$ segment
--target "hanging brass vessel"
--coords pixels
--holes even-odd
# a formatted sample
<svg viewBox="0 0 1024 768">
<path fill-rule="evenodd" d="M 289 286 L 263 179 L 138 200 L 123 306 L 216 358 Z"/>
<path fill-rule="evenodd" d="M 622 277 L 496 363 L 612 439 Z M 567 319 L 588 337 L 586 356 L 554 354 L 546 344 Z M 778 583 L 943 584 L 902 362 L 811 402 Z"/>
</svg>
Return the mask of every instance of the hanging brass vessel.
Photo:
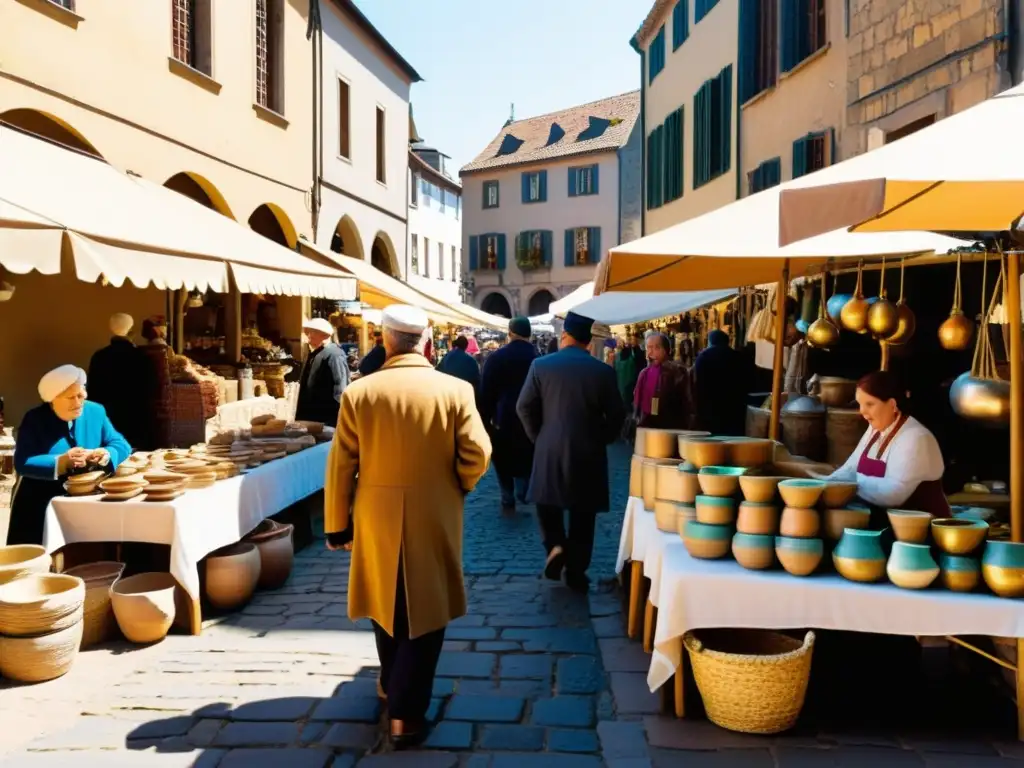
<svg viewBox="0 0 1024 768">
<path fill-rule="evenodd" d="M 866 333 L 868 329 L 867 321 L 868 317 L 869 302 L 864 297 L 862 287 L 862 264 L 858 265 L 857 282 L 854 295 L 843 307 L 840 314 L 842 327 L 854 332 L 862 334 Z"/>
<path fill-rule="evenodd" d="M 825 276 L 822 272 L 821 281 L 821 300 L 818 307 L 818 317 L 810 325 L 805 334 L 808 344 L 816 348 L 826 348 L 836 345 L 840 339 L 840 334 L 839 330 L 826 314 L 825 292 L 826 292 Z"/>
<path fill-rule="evenodd" d="M 867 325 L 872 335 L 878 340 L 886 340 L 898 329 L 899 317 L 897 306 L 884 296 L 880 296 L 869 308 L 867 314 Z"/>
<path fill-rule="evenodd" d="M 975 323 L 964 315 L 959 309 L 955 309 L 947 320 L 940 325 L 938 332 L 940 344 L 944 349 L 952 351 L 963 351 L 969 347 L 974 333 Z"/>
<path fill-rule="evenodd" d="M 1010 412 L 1010 389 L 1008 381 L 975 377 L 968 371 L 960 375 L 953 383 L 950 389 L 950 402 L 955 413 L 961 417 L 982 423 L 987 426 L 1002 427 L 1008 424 Z"/>
<path fill-rule="evenodd" d="M 835 294 L 827 301 L 827 313 L 833 322 L 837 327 L 841 322 L 841 312 L 843 308 L 853 297 L 851 294 Z"/>
<path fill-rule="evenodd" d="M 896 331 L 885 340 L 892 345 L 901 345 L 907 343 L 913 336 L 916 329 L 916 317 L 912 309 L 901 299 L 896 305 L 898 320 Z"/>
</svg>

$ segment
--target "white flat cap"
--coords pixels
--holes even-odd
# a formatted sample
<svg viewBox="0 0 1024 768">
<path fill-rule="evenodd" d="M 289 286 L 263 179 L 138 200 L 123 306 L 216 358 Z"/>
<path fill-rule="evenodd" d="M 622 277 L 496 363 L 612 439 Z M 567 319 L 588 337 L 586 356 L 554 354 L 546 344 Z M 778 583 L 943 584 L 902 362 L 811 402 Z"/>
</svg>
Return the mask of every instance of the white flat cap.
<svg viewBox="0 0 1024 768">
<path fill-rule="evenodd" d="M 428 326 L 429 320 L 425 312 L 419 308 L 408 305 L 391 305 L 383 310 L 382 319 L 384 328 L 404 333 L 415 334 L 421 334 Z"/>
<path fill-rule="evenodd" d="M 127 337 L 131 331 L 134 325 L 134 320 L 131 315 L 124 313 L 115 313 L 110 317 L 109 325 L 111 332 L 116 336 Z"/>
<path fill-rule="evenodd" d="M 76 384 L 85 385 L 87 378 L 86 372 L 76 366 L 68 364 L 53 369 L 42 377 L 38 385 L 38 392 L 42 400 L 47 403 L 51 403 L 65 391 Z"/>
<path fill-rule="evenodd" d="M 326 335 L 330 336 L 334 333 L 334 329 L 328 320 L 321 318 L 314 318 L 303 322 L 303 328 L 304 330 L 308 329 L 318 331 Z"/>
</svg>

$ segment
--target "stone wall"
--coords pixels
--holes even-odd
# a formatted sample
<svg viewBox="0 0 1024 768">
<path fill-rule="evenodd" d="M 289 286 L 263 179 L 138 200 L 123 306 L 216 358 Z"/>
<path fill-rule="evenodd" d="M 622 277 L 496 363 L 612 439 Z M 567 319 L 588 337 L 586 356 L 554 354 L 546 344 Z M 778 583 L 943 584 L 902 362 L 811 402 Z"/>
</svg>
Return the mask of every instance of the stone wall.
<svg viewBox="0 0 1024 768">
<path fill-rule="evenodd" d="M 849 157 L 884 143 L 886 134 L 934 114 L 936 120 L 976 104 L 1010 85 L 1007 43 L 1001 39 L 1006 27 L 1004 0 L 851 0 L 848 49 L 847 130 L 843 138 L 842 157 Z"/>
<path fill-rule="evenodd" d="M 641 219 L 643 200 L 642 156 L 643 142 L 640 120 L 637 120 L 632 133 L 626 145 L 619 150 L 620 198 L 620 226 L 619 239 L 620 243 L 627 243 L 641 237 Z"/>
</svg>

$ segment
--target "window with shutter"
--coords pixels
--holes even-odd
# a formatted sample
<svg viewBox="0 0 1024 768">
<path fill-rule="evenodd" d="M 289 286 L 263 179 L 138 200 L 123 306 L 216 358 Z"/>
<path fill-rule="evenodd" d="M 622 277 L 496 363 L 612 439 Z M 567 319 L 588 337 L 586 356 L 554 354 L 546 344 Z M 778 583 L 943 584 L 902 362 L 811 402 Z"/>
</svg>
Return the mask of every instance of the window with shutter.
<svg viewBox="0 0 1024 768">
<path fill-rule="evenodd" d="M 780 50 L 780 68 L 782 72 L 790 72 L 806 59 L 826 45 L 827 41 L 826 13 L 825 0 L 782 0 L 782 17 L 781 21 L 782 35 Z"/>
<path fill-rule="evenodd" d="M 284 114 L 284 80 L 283 31 L 284 15 L 283 0 L 256 0 L 256 100 L 258 105 L 279 114 Z"/>
<path fill-rule="evenodd" d="M 695 16 L 694 20 L 695 24 L 700 22 L 717 4 L 719 0 L 696 0 L 695 5 Z"/>
<path fill-rule="evenodd" d="M 811 133 L 793 142 L 792 178 L 796 178 L 821 169 L 831 164 L 832 160 L 832 129 L 823 132 Z"/>
<path fill-rule="evenodd" d="M 741 103 L 774 86 L 777 80 L 777 51 L 778 45 L 777 0 L 740 0 L 740 37 L 738 62 L 739 68 L 739 98 Z"/>
<path fill-rule="evenodd" d="M 494 236 L 497 242 L 497 257 L 496 268 L 500 271 L 504 271 L 506 267 L 506 236 L 503 234 L 499 234 Z"/>
<path fill-rule="evenodd" d="M 546 171 L 540 171 L 536 172 L 524 172 L 522 175 L 522 203 L 529 203 L 544 202 L 546 199 Z"/>
<path fill-rule="evenodd" d="M 483 184 L 483 209 L 499 208 L 499 181 L 485 181 Z"/>
<path fill-rule="evenodd" d="M 499 269 L 499 235 L 488 234 L 479 236 L 479 246 L 478 269 L 482 271 L 494 271 Z M 473 258 L 471 242 L 471 262 Z"/>
<path fill-rule="evenodd" d="M 748 194 L 753 194 L 775 186 L 780 183 L 781 169 L 781 159 L 777 157 L 762 163 L 756 168 L 748 173 Z"/>
<path fill-rule="evenodd" d="M 469 246 L 470 250 L 469 257 L 469 271 L 476 271 L 479 269 L 480 259 L 480 238 L 477 236 L 469 236 Z"/>
<path fill-rule="evenodd" d="M 695 95 L 694 132 L 694 188 L 698 187 L 728 172 L 731 166 L 732 93 L 732 68 L 729 64 L 714 78 L 705 82 Z"/>
<path fill-rule="evenodd" d="M 673 51 L 679 48 L 686 40 L 688 36 L 689 8 L 689 4 L 688 0 L 677 0 L 676 4 L 673 10 Z"/>
<path fill-rule="evenodd" d="M 652 131 L 647 138 L 646 169 L 645 178 L 647 210 L 651 210 L 657 207 L 654 202 L 654 171 L 655 167 L 654 146 L 654 132 Z"/>
<path fill-rule="evenodd" d="M 657 76 L 663 69 L 665 65 L 665 29 L 663 25 L 653 39 L 649 47 L 648 58 L 649 78 L 649 84 L 652 83 Z"/>
</svg>

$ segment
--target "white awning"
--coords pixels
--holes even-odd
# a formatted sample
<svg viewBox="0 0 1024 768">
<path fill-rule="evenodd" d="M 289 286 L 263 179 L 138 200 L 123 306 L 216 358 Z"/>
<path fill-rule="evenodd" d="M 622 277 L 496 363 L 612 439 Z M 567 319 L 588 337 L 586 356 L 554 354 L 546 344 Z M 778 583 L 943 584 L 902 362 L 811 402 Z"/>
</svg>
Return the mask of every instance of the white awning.
<svg viewBox="0 0 1024 768">
<path fill-rule="evenodd" d="M 556 315 L 562 316 L 569 311 L 573 310 L 581 304 L 593 298 L 594 292 L 594 283 L 591 281 L 578 287 L 564 297 L 552 303 L 549 307 L 549 313 Z"/>
<path fill-rule="evenodd" d="M 26 254 L 25 238 L 43 242 L 39 232 L 67 230 L 78 277 L 91 282 L 101 275 L 114 285 L 121 285 L 127 280 L 140 287 L 151 283 L 163 288 L 196 288 L 227 292 L 229 265 L 240 292 L 298 295 L 348 300 L 355 297 L 355 281 L 339 271 L 275 243 L 240 224 L 184 196 L 146 180 L 120 172 L 107 163 L 0 125 L 0 253 L 16 250 L 14 257 L 4 256 L 3 261 L 13 271 L 39 270 L 50 275 L 59 270 L 60 246 Z"/>
<path fill-rule="evenodd" d="M 602 294 L 576 306 L 573 311 L 607 325 L 623 325 L 646 321 L 679 314 L 719 302 L 736 294 L 737 289 L 720 290 L 671 292 L 655 292 L 611 292 Z"/>
</svg>

